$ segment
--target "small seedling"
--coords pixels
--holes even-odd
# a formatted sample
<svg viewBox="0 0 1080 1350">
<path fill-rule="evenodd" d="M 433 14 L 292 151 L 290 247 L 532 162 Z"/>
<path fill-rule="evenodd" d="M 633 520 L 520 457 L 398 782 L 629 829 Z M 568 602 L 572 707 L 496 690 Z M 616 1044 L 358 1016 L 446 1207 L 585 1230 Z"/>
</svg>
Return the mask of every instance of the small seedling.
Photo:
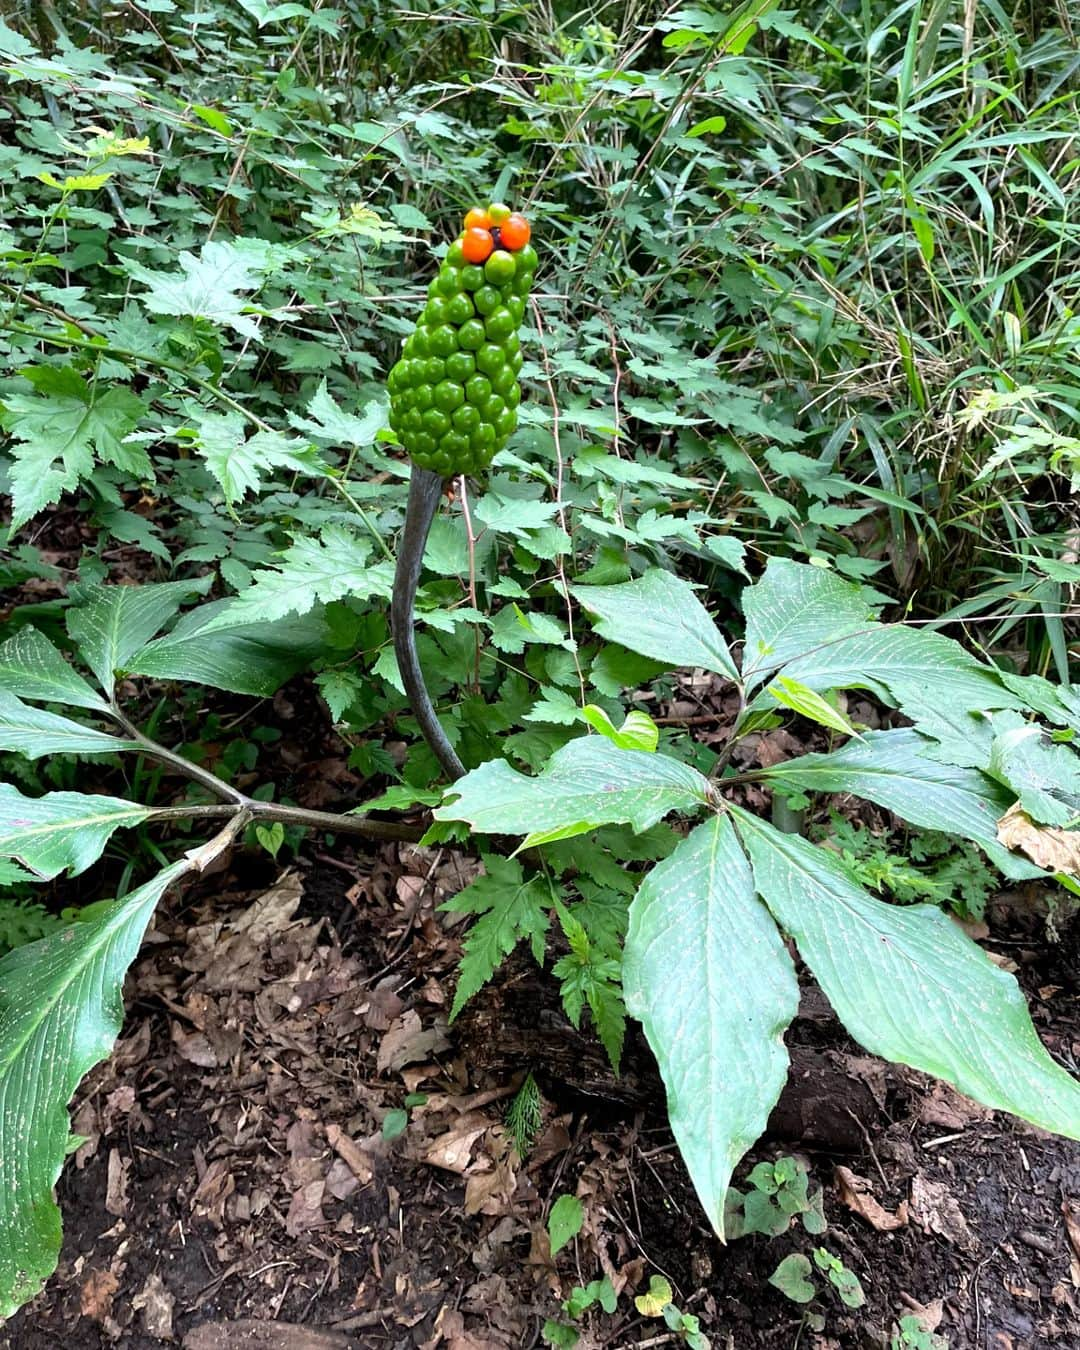
<svg viewBox="0 0 1080 1350">
<path fill-rule="evenodd" d="M 602 1279 L 593 1281 L 586 1287 L 575 1286 L 569 1298 L 563 1302 L 562 1307 L 565 1314 L 576 1321 L 588 1310 L 598 1304 L 605 1313 L 613 1314 L 617 1305 L 617 1294 L 606 1274 Z M 579 1340 L 579 1333 L 576 1327 L 549 1318 L 543 1326 L 541 1334 L 544 1342 L 560 1350 L 572 1350 Z"/>
<path fill-rule="evenodd" d="M 699 1320 L 696 1316 L 682 1312 L 673 1302 L 673 1291 L 668 1280 L 658 1275 L 652 1275 L 647 1293 L 635 1297 L 635 1308 L 644 1317 L 662 1317 L 670 1330 L 676 1332 L 682 1342 L 692 1350 L 710 1350 L 710 1341 L 700 1330 Z"/>
<path fill-rule="evenodd" d="M 947 1339 L 924 1328 L 918 1317 L 910 1315 L 900 1319 L 898 1331 L 892 1334 L 889 1344 L 889 1350 L 948 1350 Z"/>
<path fill-rule="evenodd" d="M 813 1262 L 802 1253 L 793 1253 L 780 1262 L 768 1282 L 794 1302 L 807 1305 L 818 1295 L 819 1289 L 813 1277 L 814 1268 L 823 1273 L 845 1306 L 853 1309 L 861 1307 L 865 1302 L 865 1294 L 858 1278 L 843 1264 L 841 1260 L 822 1246 L 813 1250 Z"/>
<path fill-rule="evenodd" d="M 532 1151 L 539 1133 L 542 1120 L 542 1113 L 540 1092 L 532 1072 L 529 1072 L 508 1107 L 505 1119 L 507 1132 L 518 1156 L 523 1159 Z"/>
<path fill-rule="evenodd" d="M 580 1232 L 584 1218 L 584 1211 L 580 1200 L 569 1194 L 564 1194 L 556 1200 L 549 1214 L 547 1226 L 550 1240 L 550 1250 L 553 1257 L 569 1243 Z"/>
<path fill-rule="evenodd" d="M 426 1094 L 420 1093 L 413 1093 L 406 1096 L 403 1108 L 394 1108 L 388 1111 L 382 1121 L 382 1135 L 384 1140 L 391 1141 L 397 1138 L 404 1132 L 408 1125 L 410 1117 L 410 1112 L 413 1108 L 424 1105 L 428 1099 Z"/>
<path fill-rule="evenodd" d="M 758 1233 L 770 1236 L 777 1236 L 787 1231 L 796 1217 L 800 1218 L 806 1231 L 812 1235 L 822 1234 L 827 1227 L 823 1209 L 823 1193 L 820 1187 L 810 1194 L 808 1171 L 805 1164 L 785 1155 L 774 1162 L 761 1162 L 750 1172 L 748 1179 L 752 1189 L 746 1194 L 733 1189 L 728 1192 L 725 1220 L 725 1235 L 732 1238 Z"/>
</svg>

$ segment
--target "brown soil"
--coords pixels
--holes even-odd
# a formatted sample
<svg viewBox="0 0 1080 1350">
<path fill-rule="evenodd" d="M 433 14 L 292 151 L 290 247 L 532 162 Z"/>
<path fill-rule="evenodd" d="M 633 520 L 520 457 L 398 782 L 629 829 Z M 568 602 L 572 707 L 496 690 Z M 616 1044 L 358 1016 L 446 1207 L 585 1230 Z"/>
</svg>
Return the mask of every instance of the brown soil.
<svg viewBox="0 0 1080 1350">
<path fill-rule="evenodd" d="M 189 1350 L 363 1350 L 526 1350 L 572 1288 L 608 1273 L 620 1294 L 617 1312 L 583 1318 L 581 1348 L 679 1345 L 662 1321 L 641 1317 L 632 1300 L 660 1272 L 718 1350 L 888 1348 L 900 1317 L 919 1310 L 953 1350 L 1037 1350 L 1080 1345 L 1080 1148 L 979 1109 L 914 1073 L 883 1067 L 854 1048 L 812 988 L 790 1036 L 795 1072 L 765 1138 L 749 1161 L 795 1152 L 824 1191 L 827 1233 L 744 1238 L 723 1248 L 706 1228 L 665 1123 L 659 1087 L 647 1048 L 631 1038 L 624 1079 L 616 1084 L 591 1042 L 566 1024 L 549 982 L 516 957 L 452 1029 L 445 1026 L 460 930 L 436 905 L 472 875 L 459 854 L 395 845 L 371 852 L 340 845 L 332 857 L 313 848 L 279 879 L 251 851 L 234 854 L 230 871 L 167 899 L 129 982 L 129 1020 L 117 1054 L 86 1081 L 73 1106 L 76 1132 L 88 1137 L 59 1184 L 66 1234 L 60 1269 L 43 1295 L 0 1330 L 0 1344 L 16 1350 L 156 1350 L 173 1340 Z M 1075 982 L 1080 925 L 1050 943 L 1035 896 L 1007 895 L 995 906 L 989 950 L 1016 964 L 1050 1050 L 1074 1069 L 1080 1034 Z M 823 1244 L 863 1282 L 868 1302 L 855 1312 L 824 1294 L 809 1309 L 825 1319 L 820 1332 L 766 1280 L 783 1256 Z M 525 1164 L 510 1151 L 501 1119 L 513 1088 L 531 1068 L 544 1089 L 544 1129 Z M 543 1222 L 555 1196 L 576 1192 L 586 1210 L 583 1233 L 552 1261 Z M 381 1122 L 410 1092 L 427 1094 L 399 1138 L 385 1140 Z"/>
</svg>

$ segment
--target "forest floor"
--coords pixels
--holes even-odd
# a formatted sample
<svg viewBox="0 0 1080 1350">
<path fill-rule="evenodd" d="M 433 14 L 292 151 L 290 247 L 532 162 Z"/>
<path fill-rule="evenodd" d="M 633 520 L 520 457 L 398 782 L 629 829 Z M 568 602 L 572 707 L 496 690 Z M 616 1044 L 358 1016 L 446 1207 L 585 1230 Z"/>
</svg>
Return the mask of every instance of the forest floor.
<svg viewBox="0 0 1080 1350">
<path fill-rule="evenodd" d="M 981 1109 L 917 1074 L 876 1062 L 854 1048 L 812 986 L 789 1036 L 795 1072 L 753 1160 L 795 1153 L 823 1188 L 828 1232 L 813 1240 L 798 1227 L 780 1238 L 749 1237 L 722 1247 L 707 1229 L 668 1130 L 656 1071 L 643 1041 L 629 1039 L 624 1077 L 615 1081 L 591 1041 L 563 1019 L 551 984 L 524 957 L 513 959 L 452 1027 L 447 1024 L 461 925 L 436 906 L 473 875 L 460 853 L 401 845 L 348 845 L 326 854 L 313 844 L 279 876 L 267 857 L 240 851 L 218 875 L 167 898 L 128 983 L 128 1021 L 116 1054 L 85 1081 L 74 1103 L 74 1130 L 85 1138 L 58 1187 L 67 1229 L 60 1268 L 43 1295 L 0 1330 L 0 1344 L 13 1350 L 152 1350 L 177 1341 L 187 1350 L 375 1350 L 526 1350 L 572 1288 L 607 1273 L 620 1294 L 617 1311 L 584 1319 L 581 1348 L 678 1345 L 662 1321 L 642 1318 L 632 1299 L 660 1271 L 718 1350 L 889 1346 L 901 1316 L 920 1312 L 954 1350 L 1036 1350 L 1080 1345 L 1080 1148 Z M 1080 1056 L 1080 1010 L 1075 996 L 1080 924 L 1049 942 L 1038 894 L 1006 893 L 992 907 L 987 949 L 1018 970 L 1045 1043 L 1067 1063 Z M 868 1302 L 856 1312 L 823 1295 L 809 1307 L 824 1317 L 823 1332 L 803 1324 L 804 1311 L 766 1283 L 781 1257 L 822 1243 L 862 1280 Z M 542 1084 L 545 1121 L 536 1147 L 523 1164 L 510 1150 L 502 1120 L 508 1100 L 528 1068 Z M 581 1235 L 552 1261 L 543 1220 L 554 1196 L 570 1190 L 584 1201 Z M 426 1094 L 399 1138 L 384 1139 L 382 1118 L 411 1094 Z"/>
</svg>

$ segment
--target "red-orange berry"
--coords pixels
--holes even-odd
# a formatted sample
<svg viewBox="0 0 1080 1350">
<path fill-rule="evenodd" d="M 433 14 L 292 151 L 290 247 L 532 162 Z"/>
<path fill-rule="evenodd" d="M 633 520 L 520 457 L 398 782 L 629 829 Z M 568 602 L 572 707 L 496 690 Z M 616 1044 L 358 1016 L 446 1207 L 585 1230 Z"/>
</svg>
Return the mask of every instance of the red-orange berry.
<svg viewBox="0 0 1080 1350">
<path fill-rule="evenodd" d="M 474 228 L 490 229 L 492 221 L 487 210 L 479 207 L 473 207 L 465 214 L 464 225 L 466 230 Z"/>
<path fill-rule="evenodd" d="M 513 213 L 500 227 L 500 240 L 502 247 L 514 251 L 521 249 L 528 243 L 531 237 L 531 228 L 525 217 L 519 213 Z"/>
<path fill-rule="evenodd" d="M 462 253 L 467 263 L 474 264 L 483 264 L 494 250 L 494 241 L 488 229 L 474 226 L 466 229 L 462 238 Z"/>
</svg>

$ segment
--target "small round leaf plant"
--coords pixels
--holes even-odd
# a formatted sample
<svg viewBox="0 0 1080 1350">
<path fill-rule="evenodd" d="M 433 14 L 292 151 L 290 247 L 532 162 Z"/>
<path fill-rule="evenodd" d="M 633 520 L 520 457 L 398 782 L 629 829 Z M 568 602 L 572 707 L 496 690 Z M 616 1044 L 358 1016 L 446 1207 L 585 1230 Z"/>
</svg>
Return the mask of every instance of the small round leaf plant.
<svg viewBox="0 0 1080 1350">
<path fill-rule="evenodd" d="M 463 231 L 448 248 L 416 327 L 404 343 L 401 357 L 389 372 L 390 424 L 413 462 L 406 518 L 399 549 L 391 609 L 395 651 L 404 686 L 421 729 L 447 774 L 455 780 L 465 771 L 436 717 L 421 673 L 415 645 L 413 609 L 426 541 L 442 495 L 445 479 L 482 472 L 516 429 L 521 392 L 518 377 L 522 361 L 518 334 L 538 260 L 527 219 L 500 202 L 471 208 L 464 218 Z"/>
</svg>

